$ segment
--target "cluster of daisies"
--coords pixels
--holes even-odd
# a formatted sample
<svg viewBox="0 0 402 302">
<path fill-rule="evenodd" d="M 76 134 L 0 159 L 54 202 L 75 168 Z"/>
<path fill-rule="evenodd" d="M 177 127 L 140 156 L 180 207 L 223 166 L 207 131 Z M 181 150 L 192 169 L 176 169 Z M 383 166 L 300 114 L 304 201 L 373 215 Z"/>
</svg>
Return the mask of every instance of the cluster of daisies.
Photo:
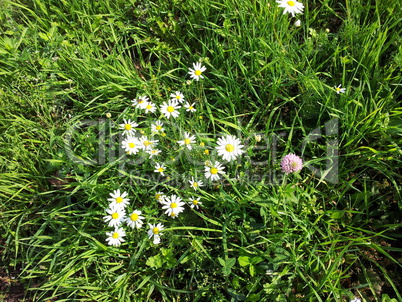
<svg viewBox="0 0 402 302">
<path fill-rule="evenodd" d="M 123 119 L 123 124 L 118 125 L 124 137 L 121 143 L 122 148 L 130 157 L 140 152 L 148 154 L 150 160 L 153 164 L 153 172 L 163 176 L 168 172 L 164 163 L 158 162 L 162 150 L 157 147 L 163 140 L 154 138 L 158 135 L 165 136 L 165 125 L 160 119 L 152 121 L 150 129 L 138 129 L 139 124 L 129 119 Z M 118 246 L 123 242 L 126 235 L 124 225 L 136 229 L 141 229 L 144 224 L 144 217 L 139 209 L 132 209 L 127 192 L 122 192 L 118 189 L 110 193 L 109 203 L 104 221 L 115 230 L 106 233 L 108 245 Z M 192 177 L 187 181 L 195 192 L 204 185 L 204 181 L 212 182 L 220 180 L 226 173 L 225 163 L 229 163 L 239 158 L 245 151 L 240 139 L 233 135 L 227 134 L 217 139 L 215 148 L 217 155 L 223 160 L 206 160 L 202 171 L 195 171 L 195 175 L 204 175 L 205 180 Z M 156 192 L 155 199 L 159 206 L 169 218 L 176 219 L 187 207 L 197 210 L 202 206 L 201 198 L 190 195 L 183 201 L 182 197 L 175 194 L 169 196 L 163 192 Z M 170 94 L 170 100 L 163 103 L 160 109 L 162 118 L 175 118 L 181 114 L 178 110 L 186 99 L 181 91 Z M 281 165 L 283 172 L 287 174 L 299 171 L 302 167 L 302 159 L 292 153 L 283 158 Z M 179 147 L 185 150 L 193 150 L 197 140 L 196 135 L 183 131 L 181 139 L 176 141 Z M 145 95 L 133 100 L 133 106 L 148 113 L 155 113 L 156 107 Z M 149 239 L 152 239 L 154 244 L 159 244 L 161 240 L 161 235 L 165 227 L 162 223 L 148 224 L 149 228 L 147 232 Z M 189 72 L 191 78 L 197 81 L 203 78 L 202 74 L 206 69 L 199 63 L 195 63 Z M 194 104 L 186 103 L 187 111 L 195 112 Z M 209 155 L 209 151 L 207 148 L 203 153 Z M 204 146 L 203 141 L 199 145 Z M 148 131 L 148 136 L 144 130 Z"/>
<path fill-rule="evenodd" d="M 142 216 L 142 211 L 138 210 L 128 211 L 129 205 L 128 193 L 126 192 L 121 193 L 119 188 L 113 192 L 107 200 L 111 202 L 106 210 L 107 215 L 103 217 L 104 220 L 109 226 L 114 228 L 114 230 L 106 233 L 107 237 L 106 240 L 109 245 L 118 246 L 125 241 L 126 232 L 122 226 L 125 224 L 133 229 L 141 229 L 144 223 L 144 216 Z M 185 204 L 180 197 L 176 195 L 166 196 L 162 192 L 158 192 L 155 197 L 159 202 L 167 215 L 175 219 L 184 209 Z M 147 232 L 149 239 L 153 239 L 153 244 L 159 244 L 160 242 L 161 231 L 164 230 L 164 225 L 161 223 L 154 224 L 148 223 L 149 228 Z M 191 208 L 198 208 L 202 203 L 199 198 L 190 198 L 189 204 Z M 192 180 L 194 188 L 195 180 Z"/>
<path fill-rule="evenodd" d="M 125 232 L 121 225 L 125 222 L 129 227 L 138 229 L 142 228 L 144 219 L 141 210 L 127 211 L 129 201 L 127 192 L 121 193 L 119 189 L 111 193 L 109 199 L 110 203 L 106 211 L 107 215 L 103 219 L 107 222 L 109 227 L 115 227 L 114 231 L 106 233 L 108 245 L 117 246 L 124 242 Z M 228 162 L 232 161 L 244 153 L 243 146 L 238 138 L 232 135 L 227 135 L 218 139 L 216 149 L 218 154 L 224 160 Z M 174 219 L 178 217 L 185 209 L 186 204 L 180 196 L 174 195 L 168 196 L 162 192 L 157 192 L 154 197 L 159 203 L 167 216 Z M 218 161 L 208 161 L 205 162 L 204 171 L 204 175 L 207 180 L 218 181 L 225 172 L 225 168 L 223 164 Z M 140 148 L 147 151 L 156 151 L 161 152 L 160 150 L 151 148 L 147 150 L 148 147 L 157 144 L 158 140 L 148 140 L 148 138 L 135 138 L 135 136 L 131 136 L 123 142 L 123 148 L 127 147 L 127 144 L 139 144 Z M 160 232 L 165 228 L 162 223 L 154 224 L 149 224 L 148 237 L 153 240 L 153 244 L 160 244 Z M 195 137 L 186 133 L 183 140 L 176 143 L 186 147 L 191 150 L 191 144 L 195 142 Z M 188 199 L 187 204 L 190 208 L 197 209 L 202 205 L 201 198 L 192 196 Z M 201 179 L 195 179 L 193 176 L 188 182 L 195 191 L 204 186 L 204 181 Z M 156 163 L 154 172 L 163 175 L 166 169 L 165 165 L 160 163 Z M 128 154 L 133 154 L 134 152 L 127 151 Z M 130 150 L 134 148 L 133 146 L 129 146 Z M 152 152 L 149 157 L 152 157 Z"/>
</svg>

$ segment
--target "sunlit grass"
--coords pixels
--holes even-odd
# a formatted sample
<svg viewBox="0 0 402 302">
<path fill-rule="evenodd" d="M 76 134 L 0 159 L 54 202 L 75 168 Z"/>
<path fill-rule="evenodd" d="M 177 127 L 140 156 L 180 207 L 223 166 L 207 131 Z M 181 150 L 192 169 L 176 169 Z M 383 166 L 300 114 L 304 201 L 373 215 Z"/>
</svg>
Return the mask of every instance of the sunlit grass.
<svg viewBox="0 0 402 302">
<path fill-rule="evenodd" d="M 401 67 L 402 63 L 401 6 L 395 1 L 303 1 L 305 14 L 292 18 L 273 1 L 150 1 L 67 1 L 37 0 L 0 3 L 1 34 L 0 39 L 0 151 L 0 220 L 2 227 L 2 271 L 19 270 L 18 281 L 26 286 L 26 299 L 68 301 L 349 301 L 355 296 L 364 301 L 401 301 L 401 195 Z M 111 231 L 103 220 L 110 192 L 118 188 L 127 191 L 134 208 L 141 208 L 147 223 L 163 222 L 165 226 L 160 245 L 154 245 L 147 235 L 147 224 L 140 230 L 127 231 L 126 242 L 117 247 L 107 246 L 105 233 Z M 167 135 L 159 138 L 169 179 L 156 177 L 151 160 L 133 164 L 120 148 L 122 137 L 118 125 L 128 118 L 137 122 L 145 132 L 156 117 L 164 121 Z M 209 185 L 203 174 L 205 160 L 220 160 L 214 149 L 215 140 L 223 134 L 234 134 L 243 142 L 245 152 L 238 162 L 225 163 L 227 174 L 220 182 Z M 195 103 L 196 113 L 183 110 L 177 119 L 165 119 L 159 111 L 151 117 L 130 106 L 134 98 L 145 95 L 159 106 L 175 91 L 182 91 L 189 103 Z M 164 215 L 154 197 L 157 191 L 180 195 L 187 203 L 189 196 L 200 197 L 203 204 L 200 211 L 188 208 L 175 221 Z M 280 159 L 289 152 L 303 156 L 305 165 L 301 173 L 284 176 L 280 170 Z M 189 83 L 188 68 L 200 61 L 206 68 L 203 79 Z M 178 144 L 186 130 L 197 137 L 192 152 Z M 195 192 L 187 183 L 191 177 L 203 179 L 206 185 Z M 337 170 L 322 172 L 336 160 Z M 336 93 L 338 85 L 345 88 L 345 93 Z M 298 18 L 301 22 L 301 27 L 293 26 Z"/>
</svg>

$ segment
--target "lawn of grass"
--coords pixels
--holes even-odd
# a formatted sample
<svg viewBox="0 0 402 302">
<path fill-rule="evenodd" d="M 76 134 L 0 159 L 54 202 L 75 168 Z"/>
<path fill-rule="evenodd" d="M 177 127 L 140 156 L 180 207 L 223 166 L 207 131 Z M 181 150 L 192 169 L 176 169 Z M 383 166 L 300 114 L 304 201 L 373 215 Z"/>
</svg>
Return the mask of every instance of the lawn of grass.
<svg viewBox="0 0 402 302">
<path fill-rule="evenodd" d="M 225 0 L 217 1 L 171 0 L 108 0 L 99 2 L 87 0 L 0 1 L 0 222 L 1 230 L 0 299 L 21 299 L 22 287 L 25 301 L 348 301 L 355 297 L 363 301 L 402 301 L 401 181 L 402 175 L 402 76 L 402 6 L 395 0 L 303 0 L 304 12 L 293 17 L 282 10 L 274 0 Z M 125 241 L 119 246 L 108 245 L 106 233 L 114 231 L 104 220 L 113 190 L 128 193 L 129 211 L 140 210 L 144 224 L 137 230 L 124 225 Z M 119 127 L 129 120 L 136 123 L 136 136 L 157 140 L 161 154 L 151 157 L 143 150 L 129 156 L 121 147 L 126 136 Z M 152 114 L 134 106 L 132 100 L 145 96 L 159 108 L 178 90 L 186 97 L 177 118 L 166 118 L 159 109 Z M 198 209 L 187 205 L 177 218 L 168 217 L 155 196 L 160 191 L 168 197 L 175 195 L 187 203 L 198 198 L 202 204 Z M 217 140 L 231 134 L 241 141 L 243 153 L 232 161 L 225 160 L 216 152 Z M 281 159 L 291 152 L 303 158 L 303 170 L 285 175 L 281 169 Z M 218 181 L 207 179 L 203 172 L 216 166 L 216 160 L 225 167 Z M 207 68 L 199 81 L 190 79 L 189 70 L 197 61 Z M 150 225 L 160 223 L 164 226 L 157 245 L 147 234 Z M 177 143 L 184 140 L 186 132 L 196 137 L 191 149 Z M 157 119 L 163 122 L 164 131 L 155 134 L 150 129 Z M 189 182 L 193 178 L 204 183 L 195 191 Z M 156 162 L 165 165 L 164 175 L 155 171 Z M 197 111 L 186 111 L 184 105 L 188 101 Z M 337 93 L 336 87 L 345 88 L 345 92 Z"/>
</svg>

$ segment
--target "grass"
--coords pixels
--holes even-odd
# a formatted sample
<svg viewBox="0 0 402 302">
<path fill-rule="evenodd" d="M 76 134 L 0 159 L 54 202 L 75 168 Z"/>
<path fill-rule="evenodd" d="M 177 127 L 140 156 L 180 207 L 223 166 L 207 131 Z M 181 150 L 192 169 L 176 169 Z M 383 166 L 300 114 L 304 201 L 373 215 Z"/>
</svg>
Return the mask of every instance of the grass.
<svg viewBox="0 0 402 302">
<path fill-rule="evenodd" d="M 25 288 L 25 301 L 350 301 L 354 296 L 364 301 L 402 301 L 401 256 L 401 118 L 402 12 L 399 4 L 391 0 L 371 1 L 303 1 L 305 14 L 299 15 L 301 27 L 293 26 L 296 19 L 284 14 L 275 1 L 228 0 L 220 1 L 87 1 L 0 1 L 0 103 L 1 153 L 0 202 L 2 280 L 17 273 L 18 285 Z M 105 233 L 112 230 L 103 222 L 110 192 L 118 188 L 129 193 L 131 204 L 142 211 L 147 223 L 162 222 L 165 226 L 159 246 L 148 239 L 145 229 L 127 231 L 126 242 L 117 247 L 107 246 Z M 143 156 L 126 156 L 120 146 L 122 138 L 118 125 L 128 118 L 137 122 L 145 134 L 154 118 L 162 118 L 167 137 L 158 136 L 168 179 L 154 174 L 153 162 Z M 215 142 L 223 133 L 237 135 L 245 146 L 245 154 L 237 161 L 224 164 L 227 174 L 218 182 L 208 182 L 203 175 L 205 160 L 221 160 L 214 151 Z M 146 94 L 157 106 L 168 100 L 170 94 L 180 90 L 196 108 L 196 113 L 183 112 L 173 121 L 154 115 L 148 115 L 130 106 L 132 99 Z M 200 197 L 203 204 L 199 211 L 188 208 L 174 221 L 164 214 L 153 196 L 159 191 L 184 198 Z M 302 172 L 284 176 L 280 170 L 280 159 L 289 152 L 303 156 L 305 163 Z M 188 67 L 200 60 L 207 68 L 204 80 L 188 84 Z M 197 144 L 191 152 L 176 145 L 186 131 L 197 136 Z M 206 185 L 196 192 L 187 186 L 190 177 L 202 178 Z M 12 299 L 12 287 L 5 283 L 3 296 Z M 336 94 L 334 87 L 340 84 L 346 89 L 346 94 Z"/>
</svg>

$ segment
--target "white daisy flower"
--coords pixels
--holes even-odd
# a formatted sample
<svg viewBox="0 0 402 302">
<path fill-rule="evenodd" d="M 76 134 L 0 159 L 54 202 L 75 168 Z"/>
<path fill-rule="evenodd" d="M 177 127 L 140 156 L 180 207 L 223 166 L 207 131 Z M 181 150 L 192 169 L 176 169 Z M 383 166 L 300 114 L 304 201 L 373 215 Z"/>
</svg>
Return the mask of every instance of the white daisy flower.
<svg viewBox="0 0 402 302">
<path fill-rule="evenodd" d="M 346 88 L 341 88 L 342 85 L 341 84 L 336 87 L 335 85 L 335 90 L 337 94 L 344 93 L 346 92 Z"/>
<path fill-rule="evenodd" d="M 134 122 L 132 122 L 129 118 L 128 120 L 124 119 L 124 123 L 119 125 L 121 127 L 119 128 L 125 131 L 122 133 L 128 136 L 133 136 L 136 131 L 134 128 L 138 126 L 138 124 Z"/>
<path fill-rule="evenodd" d="M 154 172 L 160 173 L 163 177 L 164 176 L 164 172 L 166 169 L 165 165 L 163 164 L 156 163 Z"/>
<path fill-rule="evenodd" d="M 189 180 L 190 185 L 194 190 L 198 190 L 198 188 L 203 186 L 203 181 L 199 180 L 195 180 L 193 176 L 191 180 Z"/>
<path fill-rule="evenodd" d="M 210 163 L 207 165 L 205 165 L 205 176 L 207 179 L 211 179 L 212 181 L 217 180 L 221 179 L 220 178 L 219 174 L 224 174 L 224 168 L 219 162 L 215 161 L 214 163 Z"/>
<path fill-rule="evenodd" d="M 206 67 L 201 65 L 201 63 L 197 62 L 198 63 L 193 63 L 193 69 L 189 68 L 189 70 L 188 75 L 189 73 L 191 78 L 197 80 L 198 82 L 200 78 L 205 78 L 202 75 L 202 74 L 206 69 Z"/>
<path fill-rule="evenodd" d="M 157 121 L 153 124 L 151 126 L 151 131 L 154 132 L 162 132 L 164 131 L 163 124 L 162 122 L 158 120 L 159 121 Z"/>
<path fill-rule="evenodd" d="M 191 103 L 185 102 L 187 103 L 183 106 L 185 107 L 187 112 L 196 112 L 196 109 L 194 107 L 195 103 L 189 104 Z"/>
<path fill-rule="evenodd" d="M 105 234 L 109 237 L 105 240 L 107 241 L 109 245 L 115 246 L 119 246 L 121 243 L 125 241 L 122 237 L 126 236 L 125 231 L 121 228 L 114 228 L 116 229 L 112 232 L 108 232 Z"/>
<path fill-rule="evenodd" d="M 127 192 L 120 193 L 120 189 L 116 189 L 118 190 L 114 190 L 113 193 L 108 194 L 113 198 L 110 198 L 106 199 L 112 203 L 109 204 L 109 208 L 114 208 L 112 207 L 120 208 L 124 209 L 129 203 L 129 199 L 127 198 L 128 194 Z"/>
<path fill-rule="evenodd" d="M 134 106 L 139 109 L 146 109 L 146 107 L 148 103 L 149 98 L 145 96 L 141 96 L 136 99 L 132 100 L 133 106 Z"/>
<path fill-rule="evenodd" d="M 177 217 L 183 210 L 184 212 L 184 207 L 183 207 L 185 204 L 179 196 L 173 195 L 172 196 L 164 198 L 162 209 L 166 209 L 165 214 L 166 214 L 173 217 Z"/>
<path fill-rule="evenodd" d="M 227 136 L 223 138 L 219 138 L 217 142 L 218 146 L 216 148 L 218 152 L 218 153 L 224 160 L 231 161 L 235 159 L 244 152 L 241 148 L 244 147 L 241 143 L 239 139 L 232 135 L 227 135 Z"/>
<path fill-rule="evenodd" d="M 154 149 L 159 141 L 157 140 L 151 140 L 146 136 L 142 136 L 139 140 L 139 148 L 143 149 L 145 151 Z"/>
<path fill-rule="evenodd" d="M 141 148 L 140 142 L 137 137 L 127 137 L 122 143 L 122 147 L 125 151 L 126 152 L 131 155 L 132 154 L 136 154 Z"/>
<path fill-rule="evenodd" d="M 184 100 L 184 95 L 179 91 L 174 92 L 176 93 L 171 93 L 170 95 L 171 99 L 180 103 L 182 103 Z"/>
<path fill-rule="evenodd" d="M 279 3 L 279 7 L 285 8 L 283 14 L 290 13 L 294 18 L 295 14 L 301 13 L 299 14 L 302 14 L 303 13 L 304 5 L 301 3 L 295 0 L 291 1 L 285 0 L 280 0 L 275 2 Z"/>
<path fill-rule="evenodd" d="M 191 135 L 187 132 L 185 132 L 184 135 L 185 139 L 181 141 L 177 141 L 177 142 L 180 146 L 184 146 L 191 150 L 192 148 L 191 144 L 195 143 L 195 136 L 193 135 Z"/>
<path fill-rule="evenodd" d="M 151 102 L 147 102 L 144 108 L 142 109 L 145 109 L 145 113 L 154 113 L 156 110 L 156 105 Z"/>
<path fill-rule="evenodd" d="M 200 202 L 200 198 L 195 198 L 193 197 L 188 200 L 190 200 L 189 204 L 191 208 L 194 208 L 199 209 L 199 206 L 202 205 L 202 202 Z"/>
<path fill-rule="evenodd" d="M 159 203 L 163 204 L 163 202 L 166 196 L 163 192 L 160 191 L 155 194 L 155 198 Z"/>
<path fill-rule="evenodd" d="M 179 215 L 180 214 L 175 214 L 173 211 L 169 216 L 174 219 L 178 217 Z"/>
<path fill-rule="evenodd" d="M 161 234 L 160 233 L 164 228 L 164 226 L 160 223 L 156 224 L 147 224 L 149 225 L 148 236 L 150 240 L 153 236 L 153 243 L 155 244 L 159 244 L 160 242 L 160 238 Z"/>
<path fill-rule="evenodd" d="M 172 115 L 175 118 L 179 116 L 180 112 L 179 113 L 178 109 L 181 108 L 176 101 L 169 100 L 169 102 L 168 103 L 164 102 L 161 107 L 160 110 L 165 116 L 165 117 L 169 119 Z"/>
<path fill-rule="evenodd" d="M 138 210 L 134 210 L 126 219 L 126 221 L 127 225 L 133 228 L 141 228 L 143 224 L 143 221 L 141 221 L 145 218 L 142 216 L 142 212 Z"/>
<path fill-rule="evenodd" d="M 149 158 L 153 158 L 152 157 L 157 155 L 162 152 L 160 151 L 162 150 L 157 149 L 154 149 L 150 150 L 146 150 L 146 152 L 150 155 Z"/>
<path fill-rule="evenodd" d="M 118 227 L 125 218 L 125 215 L 124 210 L 122 207 L 118 207 L 114 206 L 106 210 L 106 211 L 108 215 L 103 217 L 104 221 L 107 222 L 108 222 L 108 226 L 113 227 Z"/>
</svg>

